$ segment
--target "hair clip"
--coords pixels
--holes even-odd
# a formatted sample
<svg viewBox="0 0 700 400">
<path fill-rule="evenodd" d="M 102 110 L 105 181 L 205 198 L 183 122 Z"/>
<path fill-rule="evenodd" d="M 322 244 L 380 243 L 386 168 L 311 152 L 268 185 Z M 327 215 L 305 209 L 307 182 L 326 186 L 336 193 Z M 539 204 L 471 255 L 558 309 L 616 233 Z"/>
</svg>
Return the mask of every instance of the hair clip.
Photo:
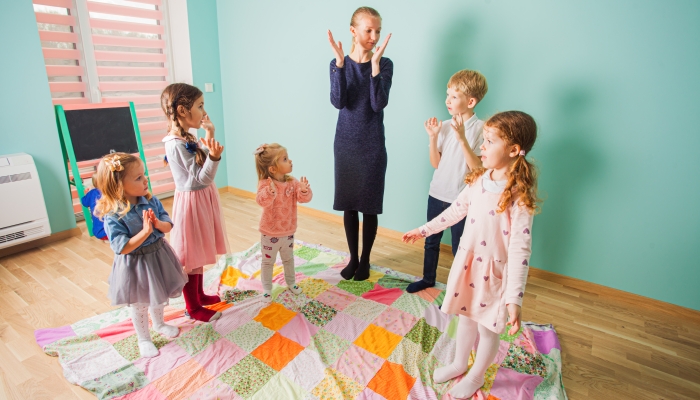
<svg viewBox="0 0 700 400">
<path fill-rule="evenodd" d="M 123 171 L 124 167 L 121 165 L 120 161 L 119 156 L 115 155 L 113 156 L 109 156 L 104 158 L 105 163 L 109 168 L 112 172 L 119 171 Z"/>
<path fill-rule="evenodd" d="M 262 144 L 253 152 L 253 155 L 257 155 L 260 154 L 265 151 L 265 149 L 267 145 L 266 143 Z"/>
<path fill-rule="evenodd" d="M 519 153 L 520 156 L 525 156 L 526 154 L 525 150 L 521 150 Z"/>
</svg>

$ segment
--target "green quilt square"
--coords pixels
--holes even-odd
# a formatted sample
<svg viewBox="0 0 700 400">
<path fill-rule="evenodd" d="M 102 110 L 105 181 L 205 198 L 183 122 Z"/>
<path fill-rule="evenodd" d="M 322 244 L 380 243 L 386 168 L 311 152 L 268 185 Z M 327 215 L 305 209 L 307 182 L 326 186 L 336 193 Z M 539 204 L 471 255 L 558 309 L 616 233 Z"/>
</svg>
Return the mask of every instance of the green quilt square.
<svg viewBox="0 0 700 400">
<path fill-rule="evenodd" d="M 323 264 L 328 266 L 332 266 L 337 264 L 343 261 L 344 257 L 337 254 L 330 253 L 326 252 L 320 252 L 317 256 L 310 261 L 314 263 Z"/>
<path fill-rule="evenodd" d="M 219 379 L 230 386 L 239 395 L 245 399 L 249 398 L 267 383 L 277 372 L 260 360 L 249 354 L 238 363 L 219 376 Z"/>
<path fill-rule="evenodd" d="M 80 386 L 93 393 L 99 399 L 109 399 L 125 395 L 131 393 L 144 387 L 149 384 L 149 380 L 144 373 L 132 364 L 129 364 L 125 366 L 100 377 L 80 383 Z"/>
<path fill-rule="evenodd" d="M 309 347 L 317 352 L 320 356 L 320 358 L 324 365 L 329 366 L 336 362 L 340 357 L 350 346 L 351 342 L 335 335 L 323 329 L 319 329 L 317 333 L 313 336 Z"/>
<path fill-rule="evenodd" d="M 400 278 L 394 277 L 387 275 L 385 275 L 379 279 L 377 283 L 381 286 L 387 288 L 399 288 L 405 290 L 411 282 L 405 280 Z"/>
<path fill-rule="evenodd" d="M 435 344 L 440 337 L 441 333 L 438 329 L 428 324 L 424 318 L 421 318 L 414 326 L 405 337 L 420 345 L 423 352 L 427 354 L 430 353 Z"/>
<path fill-rule="evenodd" d="M 417 318 L 420 318 L 424 316 L 425 309 L 431 304 L 422 298 L 416 295 L 408 293 L 404 293 L 392 304 L 392 308 L 393 307 L 413 315 Z"/>
<path fill-rule="evenodd" d="M 408 374 L 417 379 L 420 375 L 420 365 L 424 359 L 428 357 L 428 354 L 424 353 L 420 345 L 404 337 L 394 350 L 387 360 L 396 364 L 400 364 Z"/>
<path fill-rule="evenodd" d="M 319 327 L 323 327 L 333 319 L 337 313 L 337 311 L 331 307 L 316 300 L 313 300 L 308 303 L 301 309 L 301 313 L 306 317 L 308 321 Z"/>
<path fill-rule="evenodd" d="M 44 348 L 44 352 L 48 355 L 54 356 L 58 356 L 60 360 L 65 361 L 72 360 L 95 351 L 102 348 L 111 346 L 112 345 L 95 334 L 87 334 L 89 335 L 74 336 L 58 340 L 49 344 Z"/>
<path fill-rule="evenodd" d="M 444 290 L 440 292 L 436 298 L 433 303 L 434 304 L 439 307 L 443 304 L 445 295 L 445 290 Z"/>
<path fill-rule="evenodd" d="M 442 399 L 452 382 L 452 380 L 438 384 L 433 381 L 433 372 L 438 368 L 442 366 L 434 356 L 430 355 L 419 364 L 419 372 L 421 381 L 423 385 L 432 388 L 435 392 L 438 399 Z"/>
<path fill-rule="evenodd" d="M 212 324 L 207 323 L 196 326 L 190 331 L 176 339 L 176 343 L 192 356 L 197 354 L 221 338 L 221 335 L 213 329 Z"/>
<path fill-rule="evenodd" d="M 113 344 L 113 346 L 121 356 L 130 361 L 134 361 L 140 358 L 140 351 L 138 347 L 138 335 L 133 334 Z M 169 343 L 169 340 L 157 332 L 150 330 L 150 335 L 153 343 L 157 349 L 159 349 Z"/>
<path fill-rule="evenodd" d="M 373 289 L 374 287 L 374 282 L 363 281 L 345 280 L 341 280 L 337 285 L 337 287 L 355 295 L 359 297 L 363 294 Z"/>
<path fill-rule="evenodd" d="M 320 253 L 320 251 L 306 246 L 302 246 L 304 247 L 299 248 L 294 251 L 294 255 L 295 255 L 306 260 L 311 260 L 318 256 Z"/>
<path fill-rule="evenodd" d="M 313 263 L 307 263 L 302 266 L 296 267 L 295 270 L 298 274 L 300 272 L 307 276 L 312 276 L 318 273 L 326 270 L 329 268 L 327 264 Z"/>
<path fill-rule="evenodd" d="M 241 326 L 224 337 L 237 345 L 247 352 L 250 353 L 263 343 L 273 336 L 274 332 L 271 330 L 263 326 L 260 322 L 255 321 L 251 321 Z"/>
</svg>

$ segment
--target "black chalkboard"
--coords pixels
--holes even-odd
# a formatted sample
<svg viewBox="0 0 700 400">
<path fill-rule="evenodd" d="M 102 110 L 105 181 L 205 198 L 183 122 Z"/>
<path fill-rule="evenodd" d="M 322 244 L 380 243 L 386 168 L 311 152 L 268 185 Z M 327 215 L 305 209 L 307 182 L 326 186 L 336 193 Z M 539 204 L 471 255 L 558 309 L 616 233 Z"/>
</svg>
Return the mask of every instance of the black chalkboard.
<svg viewBox="0 0 700 400">
<path fill-rule="evenodd" d="M 117 107 L 113 108 L 104 108 L 73 110 L 66 110 L 65 113 L 67 125 L 76 159 L 78 162 L 98 159 L 112 152 L 138 153 L 139 151 L 133 124 L 131 112 L 129 107 Z"/>
</svg>

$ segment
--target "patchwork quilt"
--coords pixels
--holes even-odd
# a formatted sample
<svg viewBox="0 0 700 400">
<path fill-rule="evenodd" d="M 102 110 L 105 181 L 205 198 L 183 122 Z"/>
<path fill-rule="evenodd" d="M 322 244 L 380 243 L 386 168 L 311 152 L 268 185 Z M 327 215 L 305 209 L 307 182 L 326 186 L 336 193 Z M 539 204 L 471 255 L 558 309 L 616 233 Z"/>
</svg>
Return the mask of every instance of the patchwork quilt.
<svg viewBox="0 0 700 400">
<path fill-rule="evenodd" d="M 440 384 L 433 382 L 432 371 L 451 362 L 455 352 L 457 317 L 444 314 L 440 309 L 444 294 L 444 284 L 410 295 L 404 288 L 418 278 L 373 265 L 368 281 L 344 281 L 338 273 L 347 263 L 346 253 L 298 241 L 295 245 L 296 279 L 303 292 L 297 296 L 285 289 L 283 270 L 279 258 L 274 268 L 273 302 L 263 302 L 260 278 L 260 244 L 245 251 L 223 257 L 204 275 L 207 292 L 217 290 L 225 301 L 210 307 L 222 312 L 222 318 L 212 323 L 202 323 L 185 317 L 183 299 L 174 299 L 166 309 L 166 320 L 181 329 L 179 337 L 170 340 L 151 330 L 152 340 L 161 353 L 155 358 L 140 358 L 135 333 L 126 308 L 121 308 L 62 327 L 36 330 L 36 342 L 48 355 L 58 357 L 67 380 L 88 390 L 100 399 L 389 399 L 449 399 L 448 389 L 459 379 Z M 526 323 L 515 336 L 502 335 L 498 354 L 487 372 L 484 386 L 475 394 L 474 399 L 566 399 L 561 374 L 561 350 L 556 333 L 551 326 Z"/>
</svg>

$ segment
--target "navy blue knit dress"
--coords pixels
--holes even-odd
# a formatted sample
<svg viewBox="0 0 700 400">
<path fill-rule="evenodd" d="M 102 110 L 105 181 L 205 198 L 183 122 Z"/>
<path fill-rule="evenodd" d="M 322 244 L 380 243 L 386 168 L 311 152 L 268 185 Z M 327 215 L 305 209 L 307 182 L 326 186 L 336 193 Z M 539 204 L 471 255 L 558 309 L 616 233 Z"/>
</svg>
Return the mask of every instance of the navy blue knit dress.
<svg viewBox="0 0 700 400">
<path fill-rule="evenodd" d="M 331 102 L 339 111 L 334 144 L 335 170 L 335 187 L 334 210 L 343 211 L 357 211 L 367 214 L 382 214 L 383 200 L 387 162 L 383 118 L 383 109 L 387 107 L 393 72 L 393 64 L 390 59 L 382 57 L 380 61 L 380 72 L 376 77 L 371 76 L 372 69 L 371 62 L 359 63 L 346 56 L 343 68 L 337 68 L 335 58 L 330 62 Z"/>
</svg>

